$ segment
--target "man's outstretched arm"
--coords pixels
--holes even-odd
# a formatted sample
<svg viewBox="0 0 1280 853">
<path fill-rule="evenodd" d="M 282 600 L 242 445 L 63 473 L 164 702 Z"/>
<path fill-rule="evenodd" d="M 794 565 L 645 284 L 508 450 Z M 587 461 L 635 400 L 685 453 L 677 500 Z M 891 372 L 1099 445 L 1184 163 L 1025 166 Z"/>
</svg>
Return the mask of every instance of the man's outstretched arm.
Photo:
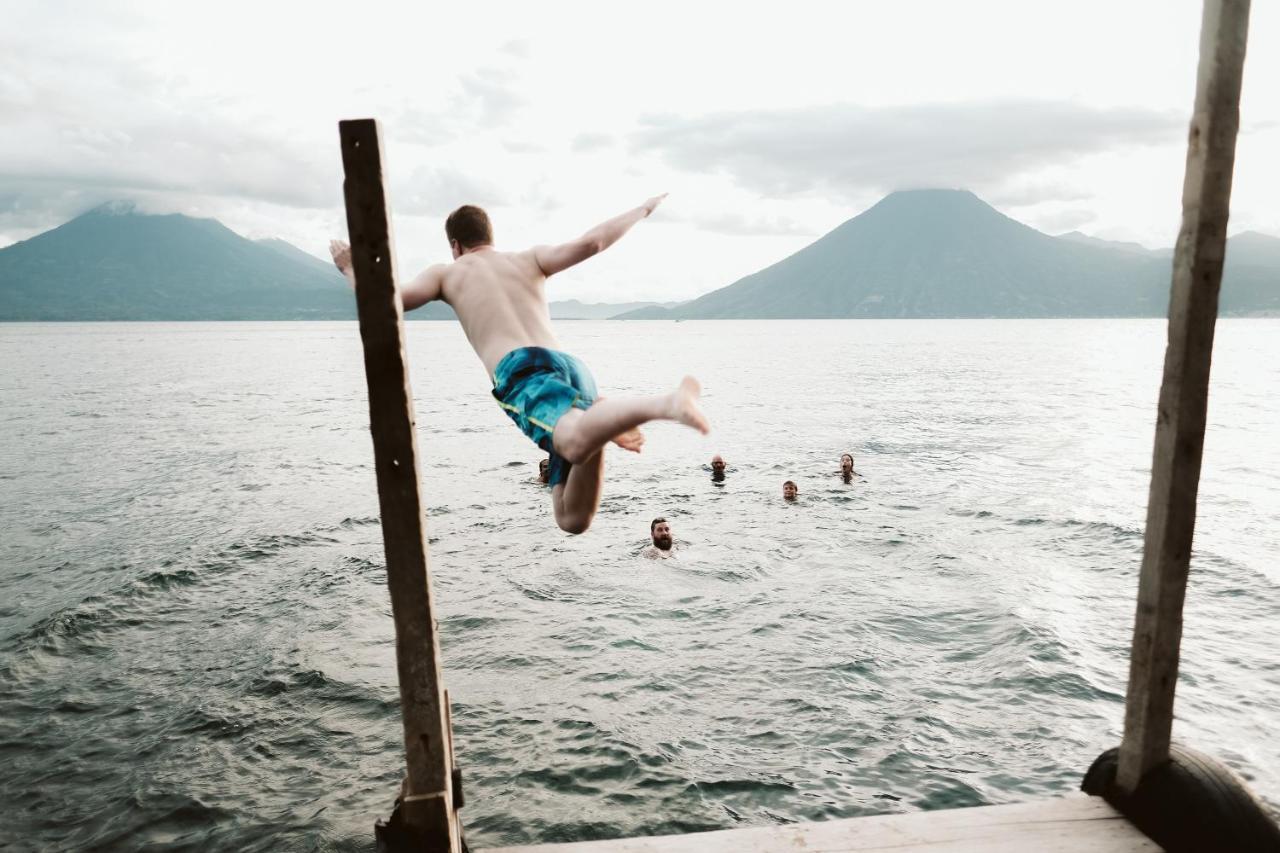
<svg viewBox="0 0 1280 853">
<path fill-rule="evenodd" d="M 400 288 L 403 307 L 405 311 L 413 310 L 427 303 L 441 298 L 443 275 L 447 265 L 441 264 L 436 264 L 424 270 Z"/>
<path fill-rule="evenodd" d="M 533 249 L 534 259 L 545 276 L 549 276 L 569 268 L 606 249 L 628 232 L 636 223 L 650 215 L 667 195 L 663 193 L 648 200 L 641 205 L 594 227 L 575 240 L 555 246 L 538 246 Z"/>
<path fill-rule="evenodd" d="M 438 264 L 428 268 L 400 288 L 402 301 L 404 310 L 408 311 L 441 297 L 441 286 L 445 265 Z M 351 286 L 355 288 L 355 280 L 349 245 L 342 241 L 331 240 L 330 250 L 335 264 L 346 278 Z"/>
</svg>

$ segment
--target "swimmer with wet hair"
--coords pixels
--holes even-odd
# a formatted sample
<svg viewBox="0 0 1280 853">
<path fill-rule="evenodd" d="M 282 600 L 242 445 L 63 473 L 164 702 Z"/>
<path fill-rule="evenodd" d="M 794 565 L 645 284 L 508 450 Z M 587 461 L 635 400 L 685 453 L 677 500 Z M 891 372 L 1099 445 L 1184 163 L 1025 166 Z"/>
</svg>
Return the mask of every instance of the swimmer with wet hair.
<svg viewBox="0 0 1280 853">
<path fill-rule="evenodd" d="M 726 462 L 720 454 L 716 454 L 711 458 L 710 467 L 712 474 L 712 481 L 718 483 L 723 482 L 725 478 L 726 468 Z"/>
<path fill-rule="evenodd" d="M 857 473 L 854 469 L 854 460 L 852 454 L 846 453 L 841 455 L 840 460 L 840 475 L 846 483 L 850 482 Z"/>
<path fill-rule="evenodd" d="M 495 249 L 491 221 L 483 209 L 466 204 L 449 215 L 444 227 L 454 262 L 432 266 L 399 286 L 405 312 L 440 299 L 453 308 L 469 341 L 493 381 L 493 396 L 522 432 L 550 455 L 549 479 L 556 522 L 566 532 L 577 534 L 588 530 L 599 507 L 603 482 L 603 451 L 610 442 L 638 454 L 645 440 L 639 427 L 654 420 L 671 420 L 706 434 L 711 429 L 699 406 L 701 386 L 687 375 L 674 390 L 664 394 L 631 398 L 602 398 L 585 363 L 563 350 L 551 327 L 545 288 L 547 279 L 582 262 L 611 246 L 640 221 L 649 217 L 666 196 L 658 195 L 562 244 L 537 246 L 514 253 Z M 339 240 L 329 246 L 336 266 L 355 286 L 350 247 Z"/>
<path fill-rule="evenodd" d="M 657 517 L 651 521 L 651 545 L 645 548 L 642 554 L 647 557 L 657 559 L 673 556 L 674 543 L 670 525 L 667 519 L 663 517 Z"/>
<path fill-rule="evenodd" d="M 798 494 L 798 488 L 796 483 L 791 480 L 786 480 L 783 485 L 783 496 L 786 501 L 794 501 Z"/>
</svg>

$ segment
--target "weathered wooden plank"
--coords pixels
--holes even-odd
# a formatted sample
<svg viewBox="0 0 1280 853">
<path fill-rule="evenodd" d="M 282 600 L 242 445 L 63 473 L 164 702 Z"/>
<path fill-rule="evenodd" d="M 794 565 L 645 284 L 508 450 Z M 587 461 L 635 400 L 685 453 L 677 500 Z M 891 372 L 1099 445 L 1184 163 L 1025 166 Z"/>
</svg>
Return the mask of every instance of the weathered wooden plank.
<svg viewBox="0 0 1280 853">
<path fill-rule="evenodd" d="M 460 848 L 451 784 L 451 753 L 440 656 L 428 569 L 423 507 L 420 497 L 414 413 L 403 333 L 403 308 L 395 280 L 392 234 L 383 179 L 381 137 L 376 120 L 341 121 L 339 125 L 345 178 L 344 191 L 369 400 L 371 425 L 388 583 L 396 633 L 396 655 L 408 772 L 401 812 L 406 824 L 422 838 L 428 850 L 457 852 Z"/>
<path fill-rule="evenodd" d="M 1102 799 L 1073 794 L 1057 799 L 1030 803 L 867 817 L 812 823 L 655 837 L 501 848 L 488 853 L 779 853 L 783 851 L 822 851 L 826 853 L 872 853 L 876 851 L 943 853 L 1067 853 L 1072 850 L 1093 853 L 1150 853 L 1161 849 Z"/>
<path fill-rule="evenodd" d="M 1224 255 L 1250 0 L 1207 0 L 1204 4 L 1195 108 L 1190 127 L 1183 193 L 1183 217 L 1174 257 L 1166 357 L 1158 410 L 1146 529 L 1126 703 L 1125 730 L 1116 780 L 1123 790 L 1132 791 L 1146 771 L 1168 760 L 1182 625 L 1182 613 L 1192 545 L 1207 407 L 1211 359 Z"/>
</svg>

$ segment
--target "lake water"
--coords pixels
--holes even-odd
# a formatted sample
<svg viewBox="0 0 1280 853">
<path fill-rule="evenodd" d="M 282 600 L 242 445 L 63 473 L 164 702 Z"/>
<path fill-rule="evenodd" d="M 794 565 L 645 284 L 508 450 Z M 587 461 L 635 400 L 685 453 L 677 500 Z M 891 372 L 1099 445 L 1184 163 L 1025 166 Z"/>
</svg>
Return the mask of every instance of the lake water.
<svg viewBox="0 0 1280 853">
<path fill-rule="evenodd" d="M 1026 800 L 1073 790 L 1096 754 L 1119 742 L 1164 334 L 1163 320 L 559 323 L 563 344 L 591 365 L 604 394 L 664 391 L 688 371 L 702 378 L 712 437 L 658 424 L 640 457 L 611 452 L 601 513 L 590 533 L 574 539 L 554 528 L 547 493 L 534 480 L 538 453 L 491 400 L 485 374 L 454 324 L 410 323 L 409 344 L 435 591 L 467 804 L 462 813 L 473 846 L 663 833 Z M 207 850 L 370 850 L 373 819 L 388 814 L 402 773 L 400 719 L 358 332 L 350 323 L 0 325 L 0 846 L 58 848 L 170 846 Z M 1174 736 L 1233 765 L 1273 807 L 1280 795 L 1280 320 L 1220 322 Z M 653 562 L 638 556 L 655 515 L 671 519 L 679 559 Z M 853 452 L 861 478 L 846 486 L 834 473 L 842 452 Z M 717 486 L 702 467 L 716 451 L 730 462 L 727 480 Z M 799 502 L 781 501 L 782 480 L 799 482 Z"/>
</svg>

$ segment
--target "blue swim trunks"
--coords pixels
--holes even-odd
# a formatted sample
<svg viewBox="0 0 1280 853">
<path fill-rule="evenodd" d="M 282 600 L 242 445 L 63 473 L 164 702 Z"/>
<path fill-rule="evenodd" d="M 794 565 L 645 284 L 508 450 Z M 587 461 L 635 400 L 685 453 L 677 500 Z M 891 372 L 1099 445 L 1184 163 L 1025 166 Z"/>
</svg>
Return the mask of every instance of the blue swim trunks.
<svg viewBox="0 0 1280 853">
<path fill-rule="evenodd" d="M 587 409 L 595 401 L 598 392 L 593 377 L 585 364 L 570 354 L 539 347 L 527 347 L 513 350 L 502 358 L 495 368 L 493 396 L 524 433 L 550 455 L 549 484 L 553 486 L 566 480 L 572 464 L 554 452 L 552 434 L 560 417 L 571 408 Z"/>
</svg>

